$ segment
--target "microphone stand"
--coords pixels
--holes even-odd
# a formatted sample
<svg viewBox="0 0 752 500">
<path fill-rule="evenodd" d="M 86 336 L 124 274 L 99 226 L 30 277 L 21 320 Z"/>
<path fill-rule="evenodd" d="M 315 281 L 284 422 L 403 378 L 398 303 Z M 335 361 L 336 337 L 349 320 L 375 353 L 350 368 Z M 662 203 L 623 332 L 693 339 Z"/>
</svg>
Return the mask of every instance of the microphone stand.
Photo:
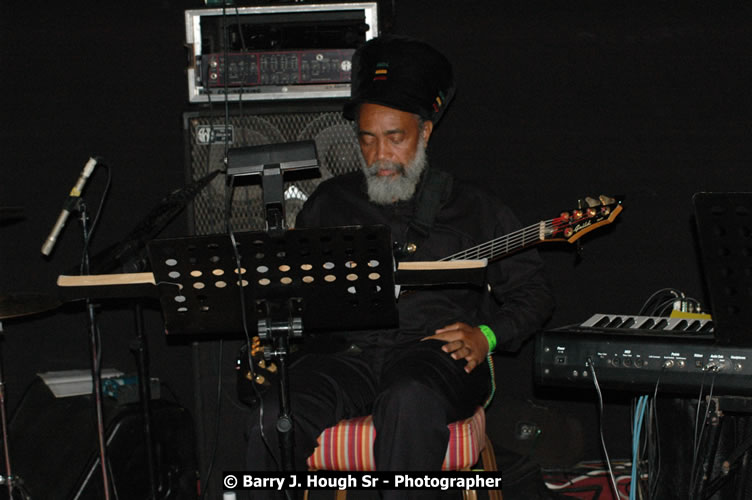
<svg viewBox="0 0 752 500">
<path fill-rule="evenodd" d="M 110 500 L 109 476 L 107 471 L 106 448 L 104 424 L 103 405 L 101 379 L 100 352 L 101 350 L 95 306 L 91 298 L 86 298 L 86 305 L 90 346 L 92 361 L 92 373 L 93 393 L 95 400 L 99 446 L 99 455 L 105 500 Z M 89 218 L 86 205 L 80 196 L 75 204 L 75 208 L 78 212 L 83 236 L 84 248 L 82 259 L 82 274 L 86 275 L 90 273 L 89 250 L 88 242 L 90 237 L 88 224 Z"/>
<path fill-rule="evenodd" d="M 12 500 L 13 496 L 13 484 L 15 479 L 12 473 L 9 449 L 9 436 L 6 410 L 4 372 L 2 361 L 2 355 L 0 351 L 0 423 L 2 426 L 3 452 L 3 456 L 5 464 L 5 475 L 0 484 L 5 484 L 8 489 L 8 498 Z M 0 335 L 2 335 L 2 325 L 0 322 Z"/>
<path fill-rule="evenodd" d="M 215 170 L 182 188 L 174 190 L 161 199 L 124 239 L 89 258 L 91 264 L 84 274 L 90 274 L 92 267 L 95 274 L 116 272 L 131 273 L 143 272 L 149 270 L 144 252 L 147 242 L 151 240 L 160 232 L 184 209 L 191 200 L 219 174 L 221 170 Z M 134 306 L 134 314 L 136 337 L 130 344 L 130 350 L 136 360 L 140 408 L 142 416 L 149 484 L 150 500 L 155 500 L 169 494 L 169 489 L 160 473 L 158 465 L 161 461 L 157 455 L 154 434 L 148 344 L 144 326 L 143 305 L 141 299 L 136 299 Z"/>
</svg>

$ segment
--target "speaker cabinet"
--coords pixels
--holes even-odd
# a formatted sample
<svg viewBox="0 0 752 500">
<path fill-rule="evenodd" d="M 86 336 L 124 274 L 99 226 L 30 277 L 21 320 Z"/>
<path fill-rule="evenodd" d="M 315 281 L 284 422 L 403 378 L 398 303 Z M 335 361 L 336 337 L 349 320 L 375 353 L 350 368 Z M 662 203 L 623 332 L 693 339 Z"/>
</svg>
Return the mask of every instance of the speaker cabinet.
<svg viewBox="0 0 752 500">
<path fill-rule="evenodd" d="M 228 114 L 219 109 L 185 112 L 184 119 L 188 182 L 198 179 L 217 169 L 223 169 L 227 150 L 231 148 L 308 140 L 315 140 L 321 175 L 313 179 L 296 179 L 294 171 L 285 175 L 286 225 L 293 229 L 295 217 L 305 201 L 322 180 L 360 168 L 362 160 L 353 123 L 342 117 L 342 101 L 317 102 L 298 103 L 293 107 L 256 106 L 234 107 Z M 189 211 L 189 224 L 193 234 L 200 235 L 226 232 L 225 215 L 230 194 L 224 176 L 218 176 L 196 196 Z M 255 184 L 235 187 L 232 199 L 230 220 L 231 228 L 236 231 L 263 230 L 265 226 L 265 213 L 259 178 Z"/>
<path fill-rule="evenodd" d="M 41 379 L 37 379 L 30 387 L 10 422 L 9 448 L 12 471 L 28 498 L 54 500 L 102 500 L 104 494 L 99 455 L 95 407 L 92 395 L 55 398 Z M 152 405 L 152 435 L 154 444 L 156 481 L 159 499 L 184 500 L 196 499 L 197 477 L 193 425 L 186 410 L 175 404 L 162 400 L 153 400 Z M 113 498 L 128 499 L 150 499 L 150 477 L 148 467 L 142 414 L 139 404 L 118 405 L 114 399 L 105 396 L 104 409 L 108 467 Z"/>
</svg>

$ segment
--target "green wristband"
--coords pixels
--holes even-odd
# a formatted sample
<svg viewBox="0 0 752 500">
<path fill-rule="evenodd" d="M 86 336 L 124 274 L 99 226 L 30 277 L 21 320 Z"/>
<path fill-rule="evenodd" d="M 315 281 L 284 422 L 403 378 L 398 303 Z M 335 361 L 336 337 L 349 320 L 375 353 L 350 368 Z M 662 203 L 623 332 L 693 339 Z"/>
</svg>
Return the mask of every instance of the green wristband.
<svg viewBox="0 0 752 500">
<path fill-rule="evenodd" d="M 479 328 L 486 338 L 489 346 L 489 353 L 493 352 L 496 348 L 497 342 L 495 334 L 489 326 L 485 325 L 478 325 L 478 329 Z"/>
</svg>

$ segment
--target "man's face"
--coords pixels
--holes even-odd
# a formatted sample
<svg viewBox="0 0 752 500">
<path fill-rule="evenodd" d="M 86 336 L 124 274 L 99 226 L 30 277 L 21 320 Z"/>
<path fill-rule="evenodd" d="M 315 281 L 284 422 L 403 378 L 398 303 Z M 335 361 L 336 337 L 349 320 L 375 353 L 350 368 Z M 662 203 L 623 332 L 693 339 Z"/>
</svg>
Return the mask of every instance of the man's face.
<svg viewBox="0 0 752 500">
<path fill-rule="evenodd" d="M 426 165 L 425 148 L 431 135 L 433 124 L 428 120 L 421 126 L 418 117 L 414 114 L 371 103 L 363 103 L 360 108 L 358 120 L 358 134 L 361 151 L 366 165 L 364 170 L 368 184 L 369 197 L 376 203 L 389 204 L 412 197 L 421 174 Z"/>
</svg>

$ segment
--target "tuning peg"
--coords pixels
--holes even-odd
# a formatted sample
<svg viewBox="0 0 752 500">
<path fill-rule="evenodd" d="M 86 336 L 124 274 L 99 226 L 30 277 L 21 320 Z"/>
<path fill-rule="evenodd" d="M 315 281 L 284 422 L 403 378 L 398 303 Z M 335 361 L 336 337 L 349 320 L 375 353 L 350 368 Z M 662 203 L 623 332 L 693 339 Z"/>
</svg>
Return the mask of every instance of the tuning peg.
<svg viewBox="0 0 752 500">
<path fill-rule="evenodd" d="M 605 195 L 601 195 L 599 196 L 600 202 L 604 205 L 610 205 L 615 203 L 617 201 L 613 198 Z"/>
<path fill-rule="evenodd" d="M 590 197 L 586 197 L 585 200 L 589 208 L 590 207 L 591 208 L 599 206 L 601 203 L 600 201 L 595 199 L 595 198 Z"/>
</svg>

